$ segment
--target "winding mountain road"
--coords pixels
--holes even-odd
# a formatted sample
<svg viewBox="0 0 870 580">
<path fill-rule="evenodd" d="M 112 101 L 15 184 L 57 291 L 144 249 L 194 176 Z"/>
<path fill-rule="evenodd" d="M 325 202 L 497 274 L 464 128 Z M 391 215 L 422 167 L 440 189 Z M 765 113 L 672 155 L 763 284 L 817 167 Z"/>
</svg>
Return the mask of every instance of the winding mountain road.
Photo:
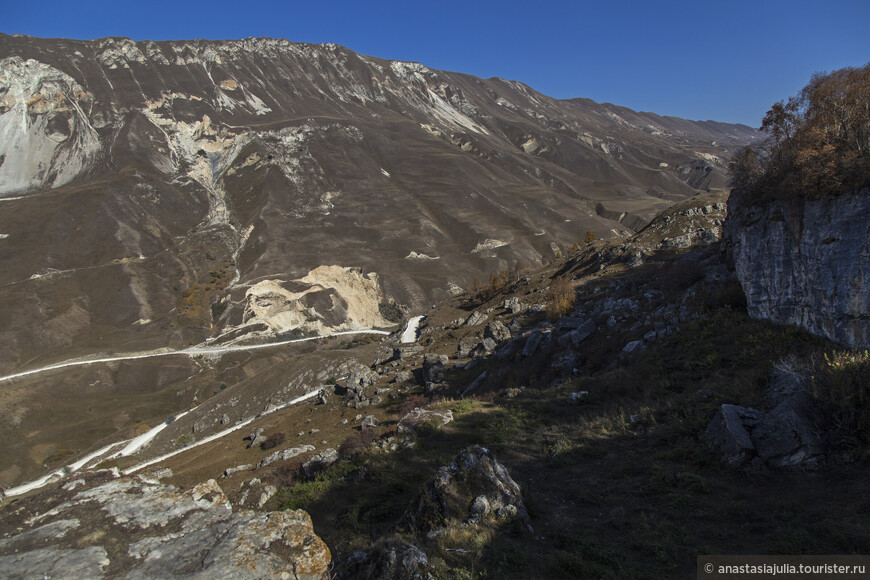
<svg viewBox="0 0 870 580">
<path fill-rule="evenodd" d="M 343 331 L 330 334 L 262 344 L 223 346 L 208 347 L 200 345 L 181 350 L 125 354 L 101 358 L 72 360 L 0 377 L 0 382 L 65 368 L 120 361 L 170 356 L 196 356 L 255 350 L 343 335 L 366 334 L 374 334 L 389 335 L 388 331 L 369 329 L 353 331 Z M 145 433 L 130 440 L 114 442 L 61 469 L 56 470 L 33 481 L 5 490 L 7 496 L 21 495 L 44 486 L 52 480 L 65 474 L 75 472 L 93 462 L 108 457 L 121 457 L 133 455 L 153 439 L 170 423 L 166 422 L 159 425 Z M 143 468 L 222 437 L 251 423 L 256 417 L 252 417 L 220 432 L 207 437 L 191 446 L 160 456 L 126 469 L 123 473 L 133 473 Z M 270 410 L 272 412 L 303 401 L 317 395 L 319 391 L 315 390 Z M 185 415 L 188 411 L 177 415 L 176 419 Z"/>
<path fill-rule="evenodd" d="M 344 331 L 329 334 L 269 343 L 210 347 L 199 345 L 179 350 L 159 350 L 136 353 L 121 354 L 105 357 L 76 359 L 24 371 L 0 377 L 0 383 L 64 368 L 122 361 L 172 356 L 187 356 L 192 358 L 197 356 L 264 349 L 295 343 L 317 340 L 337 336 L 361 334 L 373 334 L 390 335 L 388 331 L 369 329 L 364 330 Z"/>
</svg>

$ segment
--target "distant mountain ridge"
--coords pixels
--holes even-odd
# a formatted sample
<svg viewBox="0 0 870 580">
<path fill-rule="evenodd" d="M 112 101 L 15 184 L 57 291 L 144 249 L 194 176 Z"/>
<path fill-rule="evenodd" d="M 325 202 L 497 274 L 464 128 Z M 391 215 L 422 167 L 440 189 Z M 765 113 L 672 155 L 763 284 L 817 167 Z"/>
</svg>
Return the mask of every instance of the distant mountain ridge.
<svg viewBox="0 0 870 580">
<path fill-rule="evenodd" d="M 725 185 L 725 163 L 731 151 L 755 137 L 751 127 L 664 117 L 582 99 L 555 100 L 517 82 L 432 70 L 423 65 L 362 56 L 335 44 L 311 45 L 258 37 L 236 41 L 136 42 L 121 37 L 84 41 L 0 35 L 0 187 L 2 251 L 8 283 L 0 291 L 5 351 L 0 366 L 10 371 L 32 357 L 115 347 L 149 348 L 198 342 L 207 336 L 233 341 L 246 336 L 350 329 L 387 324 L 401 314 L 518 263 L 534 264 L 562 252 L 592 229 L 599 237 L 635 231 L 672 202 Z"/>
</svg>

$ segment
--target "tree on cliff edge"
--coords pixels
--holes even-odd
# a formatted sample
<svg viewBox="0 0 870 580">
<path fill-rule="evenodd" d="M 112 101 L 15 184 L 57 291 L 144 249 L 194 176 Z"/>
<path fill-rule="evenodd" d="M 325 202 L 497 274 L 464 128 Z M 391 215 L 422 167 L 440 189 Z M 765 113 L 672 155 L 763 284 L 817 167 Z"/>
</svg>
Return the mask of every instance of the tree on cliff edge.
<svg viewBox="0 0 870 580">
<path fill-rule="evenodd" d="M 760 196 L 778 196 L 797 195 L 812 197 L 837 194 L 870 185 L 870 63 L 861 67 L 844 68 L 830 73 L 816 73 L 796 97 L 774 104 L 764 117 L 761 129 L 769 134 L 768 139 L 743 149 L 734 156 L 731 163 L 732 185 L 745 193 Z"/>
</svg>

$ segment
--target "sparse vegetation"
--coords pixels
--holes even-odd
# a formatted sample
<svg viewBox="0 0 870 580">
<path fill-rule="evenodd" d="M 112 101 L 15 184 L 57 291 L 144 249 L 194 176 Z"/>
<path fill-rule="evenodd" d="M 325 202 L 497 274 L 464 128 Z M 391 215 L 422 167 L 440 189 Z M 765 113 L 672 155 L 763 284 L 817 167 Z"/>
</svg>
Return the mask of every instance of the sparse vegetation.
<svg viewBox="0 0 870 580">
<path fill-rule="evenodd" d="M 552 281 L 546 300 L 546 314 L 549 319 L 556 319 L 565 315 L 574 309 L 576 299 L 575 292 L 571 281 L 563 277 L 559 277 Z"/>
<path fill-rule="evenodd" d="M 469 297 L 473 302 L 480 303 L 484 302 L 493 298 L 501 291 L 509 289 L 511 285 L 517 283 L 531 266 L 517 261 L 512 268 L 502 270 L 491 275 L 486 285 L 479 279 L 474 280 L 468 292 Z"/>
<path fill-rule="evenodd" d="M 418 393 L 409 395 L 401 405 L 399 413 L 400 417 L 405 415 L 414 409 L 420 407 L 426 407 L 429 403 L 429 399 L 423 394 Z"/>
<path fill-rule="evenodd" d="M 337 450 L 340 456 L 344 458 L 348 458 L 363 453 L 378 438 L 376 429 L 362 429 L 351 434 L 340 444 Z"/>
<path fill-rule="evenodd" d="M 828 418 L 831 444 L 850 453 L 857 459 L 866 459 L 870 454 L 870 353 L 863 351 L 838 350 L 832 353 L 826 353 L 813 374 L 813 388 L 815 396 L 820 402 Z"/>
</svg>

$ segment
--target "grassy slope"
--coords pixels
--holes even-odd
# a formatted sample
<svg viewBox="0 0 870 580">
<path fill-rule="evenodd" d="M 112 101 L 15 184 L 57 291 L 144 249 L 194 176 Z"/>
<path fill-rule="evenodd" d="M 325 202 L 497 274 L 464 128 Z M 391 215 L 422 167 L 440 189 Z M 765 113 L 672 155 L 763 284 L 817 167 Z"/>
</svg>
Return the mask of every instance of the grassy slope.
<svg viewBox="0 0 870 580">
<path fill-rule="evenodd" d="M 505 382 L 532 385 L 510 399 L 500 387 L 471 400 L 434 402 L 432 406 L 454 408 L 458 420 L 444 428 L 418 436 L 415 448 L 387 454 L 372 451 L 340 462 L 315 483 L 291 484 L 278 493 L 284 507 L 303 507 L 311 513 L 317 530 L 337 556 L 369 546 L 374 538 L 393 532 L 400 515 L 429 478 L 466 446 L 475 442 L 491 448 L 522 486 L 532 518 L 533 535 L 516 529 L 424 545 L 443 578 L 678 577 L 694 575 L 696 555 L 707 553 L 865 553 L 870 551 L 870 504 L 864 493 L 868 467 L 863 463 L 833 466 L 819 475 L 758 470 L 741 472 L 722 467 L 716 454 L 708 450 L 700 436 L 720 403 L 760 407 L 771 366 L 789 356 L 810 357 L 834 347 L 799 330 L 749 319 L 742 309 L 707 299 L 699 317 L 632 359 L 618 356 L 624 341 L 618 336 L 591 342 L 583 350 L 589 371 L 553 388 L 527 368 Z M 582 404 L 571 404 L 567 394 L 581 389 L 590 392 Z M 593 361 L 620 361 L 598 367 Z M 675 285 L 672 266 L 666 280 Z"/>
</svg>

